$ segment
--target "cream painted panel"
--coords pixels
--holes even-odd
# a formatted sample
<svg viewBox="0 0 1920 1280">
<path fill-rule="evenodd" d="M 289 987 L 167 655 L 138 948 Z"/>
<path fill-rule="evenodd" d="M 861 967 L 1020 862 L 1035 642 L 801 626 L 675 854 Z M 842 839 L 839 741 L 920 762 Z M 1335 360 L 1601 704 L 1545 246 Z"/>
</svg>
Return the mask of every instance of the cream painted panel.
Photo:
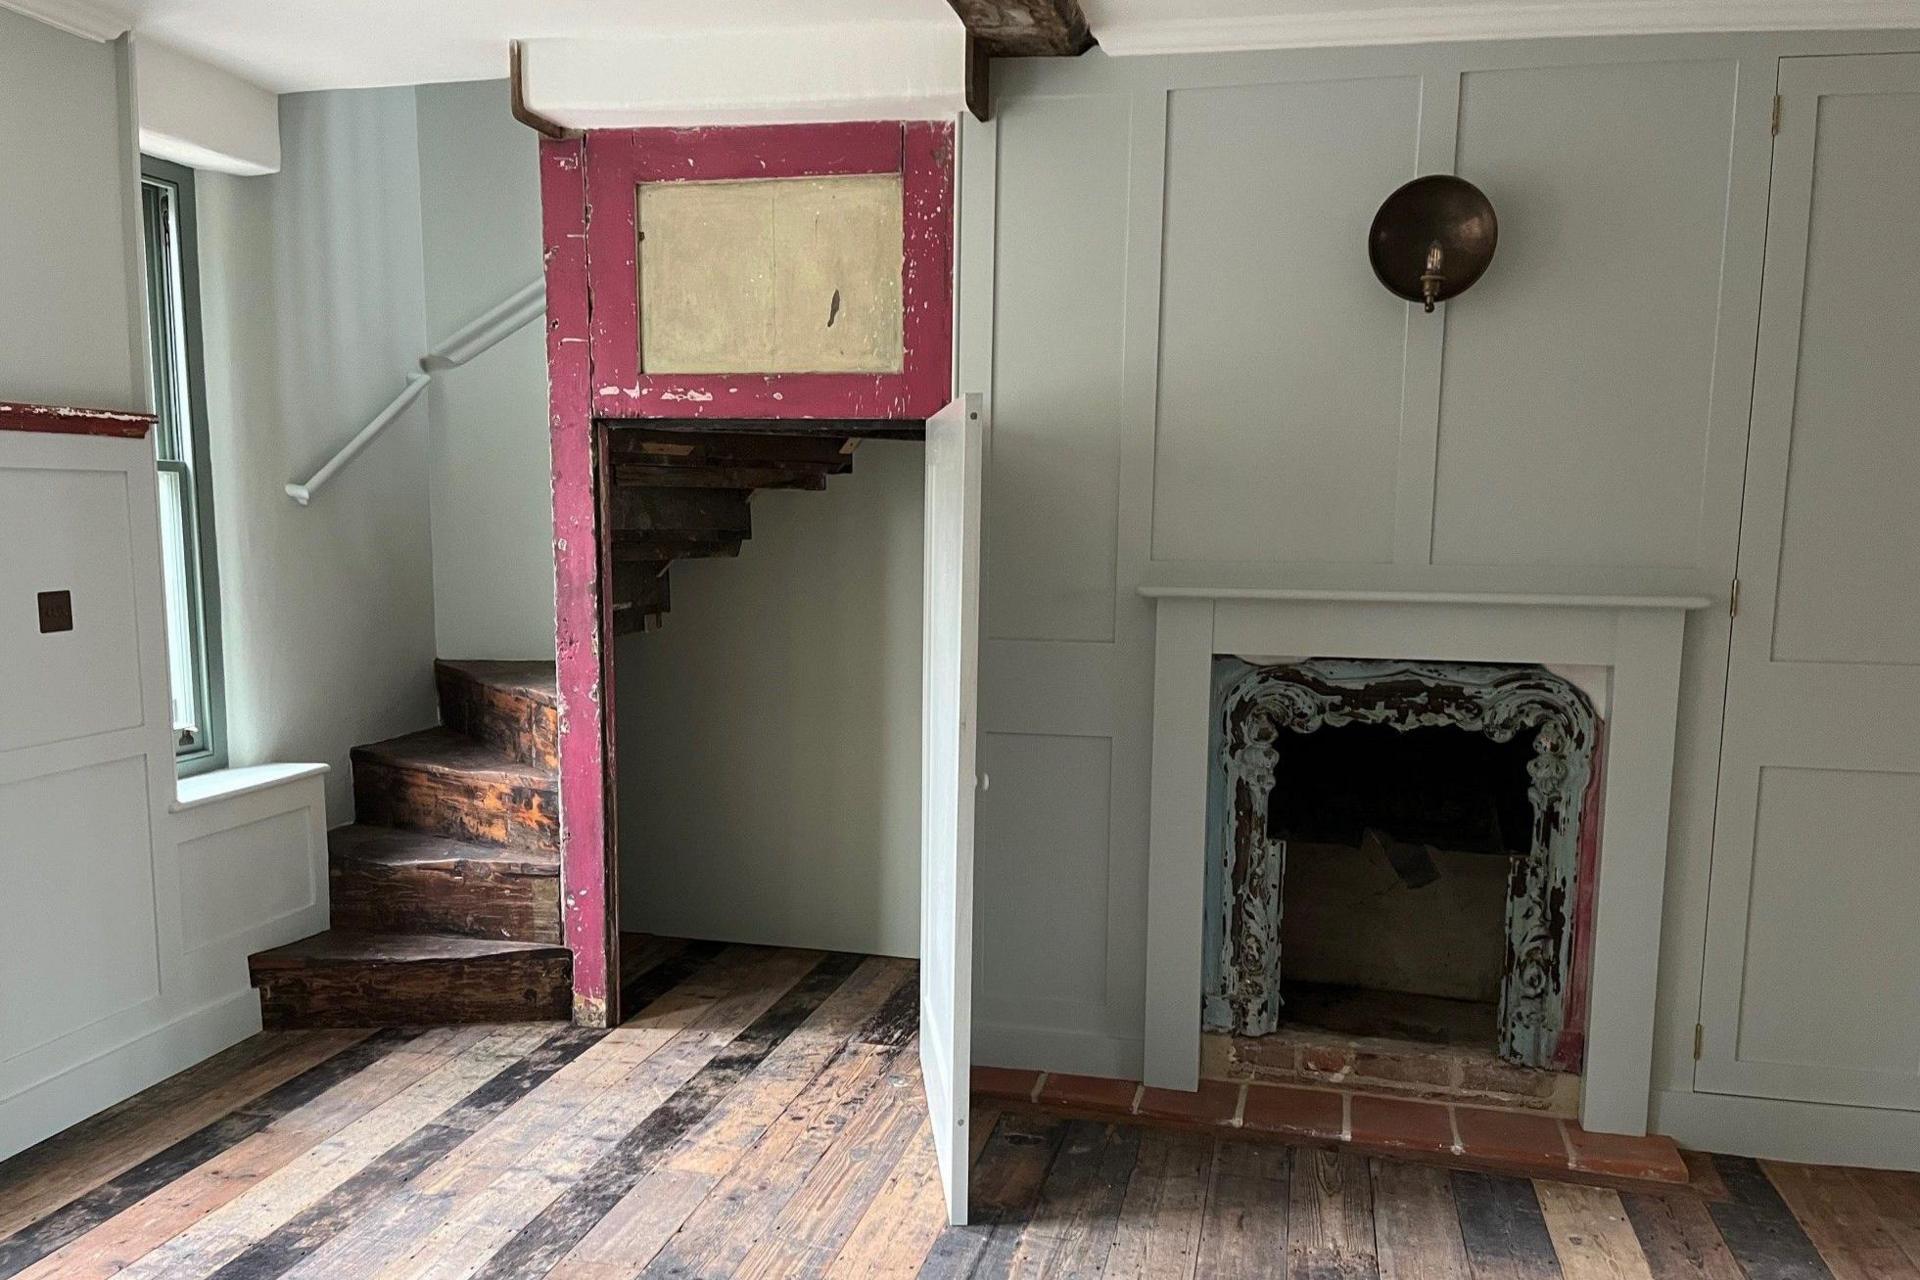
<svg viewBox="0 0 1920 1280">
<path fill-rule="evenodd" d="M 902 190 L 898 174 L 752 181 L 644 184 L 638 191 L 642 366 L 650 372 L 898 372 L 902 356 Z"/>
<path fill-rule="evenodd" d="M 998 109 L 999 188 L 993 341 L 994 435 L 987 464 L 986 633 L 989 639 L 1109 641 L 1114 633 L 1130 119 L 1115 99 L 1099 96 L 1019 99 Z"/>
<path fill-rule="evenodd" d="M 1495 261 L 1474 290 L 1444 307 L 1446 327 L 1434 517 L 1434 561 L 1440 563 L 1693 566 L 1700 561 L 1737 65 L 1730 61 L 1675 61 L 1469 72 L 1463 77 L 1457 172 L 1484 188 L 1499 212 L 1500 240 Z M 1722 394 L 1744 395 L 1743 382 Z"/>
<path fill-rule="evenodd" d="M 1099 737 L 988 732 L 982 735 L 980 767 L 989 784 L 978 796 L 977 882 L 992 889 L 978 895 L 976 935 L 986 941 L 978 951 L 978 1006 L 995 1021 L 1026 1022 L 1056 1008 L 1063 1019 L 1082 1021 L 1104 1009 L 1107 993 L 1109 922 L 1108 897 L 1112 762 L 1112 741 Z"/>
<path fill-rule="evenodd" d="M 1366 229 L 1383 195 L 1414 176 L 1420 112 L 1418 77 L 1176 90 L 1169 98 L 1152 556 L 1155 560 L 1386 561 L 1392 558 L 1406 307 L 1376 283 L 1364 252 Z"/>
<path fill-rule="evenodd" d="M 134 617 L 132 548 L 126 475 L 120 470 L 60 470 L 37 466 L 0 469 L 0 588 L 0 653 L 25 660 L 33 678 L 0 681 L 0 753 L 136 726 L 142 722 L 137 624 Z M 37 593 L 70 590 L 75 624 L 71 631 L 42 634 L 38 626 Z"/>
<path fill-rule="evenodd" d="M 0 971 L 8 980 L 0 983 L 1 1062 L 160 995 L 160 973 L 145 757 L 137 755 L 0 785 L 0 812 L 7 815 L 0 860 Z"/>
<path fill-rule="evenodd" d="M 316 903 L 319 892 L 316 862 L 308 840 L 309 811 L 300 809 L 267 817 L 179 843 L 182 936 L 185 952 L 191 953 L 288 916 Z"/>
<path fill-rule="evenodd" d="M 1895 942 L 1912 936 L 1920 913 L 1920 774 L 1768 767 L 1761 771 L 1736 1054 L 1745 1063 L 1834 1068 L 1887 1077 L 1887 1085 L 1920 1105 L 1920 948 Z"/>
<path fill-rule="evenodd" d="M 1804 343 L 1800 349 L 1773 639 L 1775 662 L 1920 663 L 1920 592 L 1914 579 L 1920 560 L 1920 521 L 1913 518 L 1920 453 L 1915 407 L 1920 401 L 1920 256 L 1888 239 L 1888 228 L 1911 226 L 1920 191 L 1920 94 L 1834 95 L 1820 102 L 1802 317 L 1803 330 L 1840 339 Z M 1825 174 L 1876 174 L 1875 181 L 1823 186 Z"/>
</svg>

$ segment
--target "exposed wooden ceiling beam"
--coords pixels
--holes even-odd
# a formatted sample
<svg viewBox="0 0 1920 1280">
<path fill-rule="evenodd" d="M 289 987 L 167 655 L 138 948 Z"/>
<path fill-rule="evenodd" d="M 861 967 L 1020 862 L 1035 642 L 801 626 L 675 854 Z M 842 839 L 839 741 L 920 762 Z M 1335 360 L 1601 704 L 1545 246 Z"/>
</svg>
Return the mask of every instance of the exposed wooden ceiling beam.
<svg viewBox="0 0 1920 1280">
<path fill-rule="evenodd" d="M 1076 0 L 948 0 L 987 57 L 1076 56 L 1095 43 Z"/>
</svg>

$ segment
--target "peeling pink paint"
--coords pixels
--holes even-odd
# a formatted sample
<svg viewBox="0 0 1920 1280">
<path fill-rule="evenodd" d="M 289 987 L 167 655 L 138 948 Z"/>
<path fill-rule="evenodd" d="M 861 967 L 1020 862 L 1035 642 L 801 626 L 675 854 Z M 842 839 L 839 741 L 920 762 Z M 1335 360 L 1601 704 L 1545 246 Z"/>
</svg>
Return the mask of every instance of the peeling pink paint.
<svg viewBox="0 0 1920 1280">
<path fill-rule="evenodd" d="M 97 409 L 5 402 L 0 402 L 0 430 L 108 436 L 123 438 L 144 438 L 156 422 L 152 414 Z"/>
<path fill-rule="evenodd" d="M 592 132 L 580 139 L 542 141 L 540 153 L 547 297 L 558 692 L 564 938 L 573 953 L 574 1021 L 605 1026 L 619 1021 L 616 829 L 611 784 L 615 761 L 611 599 L 600 587 L 610 573 L 598 463 L 607 420 L 643 418 L 927 418 L 951 399 L 954 134 L 949 122 L 865 122 L 848 124 Z M 635 188 L 642 182 L 902 173 L 904 364 L 899 374 L 648 376 L 638 370 Z"/>
<path fill-rule="evenodd" d="M 564 939 L 572 952 L 575 1022 L 601 1026 L 618 1020 L 617 929 L 613 912 L 616 870 L 610 796 L 606 685 L 611 675 L 602 659 L 603 616 L 590 361 L 585 188 L 582 169 L 583 144 L 579 139 L 543 140 L 540 151 L 546 268 L 551 451 L 555 562 L 555 621 L 559 713 L 560 801 Z"/>
<path fill-rule="evenodd" d="M 593 131 L 586 136 L 588 198 L 595 212 L 589 228 L 594 372 L 599 381 L 592 412 L 600 417 L 926 418 L 951 399 L 953 187 L 954 127 L 946 122 L 858 122 L 837 124 Z M 635 191 L 644 182 L 902 173 L 904 353 L 902 372 L 889 374 L 647 375 L 638 369 L 638 302 Z"/>
</svg>

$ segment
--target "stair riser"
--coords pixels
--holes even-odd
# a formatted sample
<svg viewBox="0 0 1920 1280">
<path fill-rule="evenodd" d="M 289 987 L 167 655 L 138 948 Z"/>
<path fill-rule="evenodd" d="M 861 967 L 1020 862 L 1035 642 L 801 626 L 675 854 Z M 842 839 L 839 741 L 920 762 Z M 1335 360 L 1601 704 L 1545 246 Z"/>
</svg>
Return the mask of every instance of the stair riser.
<svg viewBox="0 0 1920 1280">
<path fill-rule="evenodd" d="M 356 758 L 353 766 L 357 821 L 439 834 L 478 843 L 551 850 L 559 848 L 556 788 L 502 784 Z"/>
<path fill-rule="evenodd" d="M 264 1025 L 270 1029 L 534 1021 L 569 1018 L 571 1011 L 570 957 L 563 955 L 492 957 L 483 960 L 419 961 L 402 964 L 332 965 L 299 971 L 253 973 L 253 984 L 260 989 Z"/>
<path fill-rule="evenodd" d="M 435 670 L 442 723 L 447 727 L 498 748 L 524 763 L 546 769 L 558 769 L 558 709 L 517 691 L 473 682 L 457 671 L 443 666 Z"/>
<path fill-rule="evenodd" d="M 466 861 L 441 866 L 391 867 L 336 863 L 330 871 L 331 923 L 333 928 L 385 933 L 430 933 L 512 941 L 557 943 L 561 940 L 558 875 L 513 874 Z"/>
</svg>

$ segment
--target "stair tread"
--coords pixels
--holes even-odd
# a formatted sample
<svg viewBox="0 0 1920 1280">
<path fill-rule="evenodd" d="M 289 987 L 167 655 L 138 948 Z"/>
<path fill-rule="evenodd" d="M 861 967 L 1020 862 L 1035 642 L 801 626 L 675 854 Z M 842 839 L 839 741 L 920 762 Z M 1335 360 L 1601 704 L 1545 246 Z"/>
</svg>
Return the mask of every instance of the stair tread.
<svg viewBox="0 0 1920 1280">
<path fill-rule="evenodd" d="M 525 763 L 499 748 L 445 727 L 436 727 L 353 748 L 352 758 L 403 767 L 418 768 L 535 787 L 551 787 L 557 783 L 557 772 Z"/>
<path fill-rule="evenodd" d="M 528 875 L 558 875 L 560 861 L 556 851 L 535 848 L 487 845 L 464 841 L 445 835 L 370 824 L 355 824 L 332 829 L 328 834 L 331 858 L 336 862 L 375 864 L 394 868 L 449 866 L 458 863 L 483 863 L 509 873 Z"/>
<path fill-rule="evenodd" d="M 527 697 L 548 706 L 557 706 L 557 683 L 555 662 L 535 660 L 437 659 L 437 665 L 455 670 L 474 683 L 504 689 Z"/>
<path fill-rule="evenodd" d="M 497 940 L 438 934 L 373 933 L 331 929 L 298 941 L 252 955 L 249 960 L 255 971 L 280 968 L 291 969 L 339 965 L 397 965 L 441 961 L 477 961 L 510 956 L 545 956 L 570 954 L 563 945 Z"/>
</svg>

